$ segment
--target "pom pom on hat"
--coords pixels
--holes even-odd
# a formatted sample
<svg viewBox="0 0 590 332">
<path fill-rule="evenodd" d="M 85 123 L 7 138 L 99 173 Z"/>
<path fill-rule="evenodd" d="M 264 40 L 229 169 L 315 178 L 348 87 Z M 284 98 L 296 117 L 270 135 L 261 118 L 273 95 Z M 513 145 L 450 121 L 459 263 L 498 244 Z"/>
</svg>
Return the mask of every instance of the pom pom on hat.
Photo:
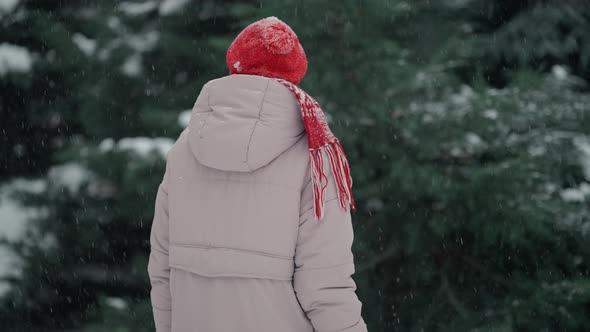
<svg viewBox="0 0 590 332">
<path fill-rule="evenodd" d="M 285 55 L 290 53 L 298 42 L 297 36 L 294 33 L 289 27 L 283 24 L 273 24 L 275 25 L 270 25 L 264 29 L 262 33 L 263 39 L 263 43 L 267 50 L 272 53 L 275 54 Z"/>
<path fill-rule="evenodd" d="M 298 85 L 307 70 L 307 58 L 295 32 L 281 20 L 273 16 L 255 22 L 246 27 L 236 38 L 229 47 L 226 57 L 226 61 L 231 74 L 249 74 L 284 79 Z"/>
</svg>

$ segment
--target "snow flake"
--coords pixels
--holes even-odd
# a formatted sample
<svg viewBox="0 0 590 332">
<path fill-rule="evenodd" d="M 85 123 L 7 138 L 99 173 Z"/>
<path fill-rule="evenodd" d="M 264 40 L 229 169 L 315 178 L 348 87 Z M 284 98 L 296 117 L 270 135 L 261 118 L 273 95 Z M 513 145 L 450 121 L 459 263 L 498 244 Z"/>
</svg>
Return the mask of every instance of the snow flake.
<svg viewBox="0 0 590 332">
<path fill-rule="evenodd" d="M 358 123 L 361 125 L 367 126 L 371 126 L 375 125 L 376 121 L 372 118 L 371 117 L 363 116 L 358 119 Z M 326 117 L 327 119 L 327 113 L 325 113 Z M 328 123 L 330 122 L 329 120 Z"/>
<path fill-rule="evenodd" d="M 35 208 L 27 207 L 22 206 L 16 198 L 11 195 L 18 191 L 25 191 L 31 193 L 40 193 L 44 191 L 46 187 L 46 182 L 40 179 L 30 180 L 21 178 L 17 178 L 1 186 L 0 187 L 0 219 L 2 227 L 0 227 L 0 237 L 12 240 L 16 240 L 24 230 L 25 225 L 23 224 L 28 219 L 39 215 L 39 209 Z"/>
<path fill-rule="evenodd" d="M 73 195 L 77 194 L 81 186 L 92 178 L 92 173 L 80 164 L 73 162 L 51 167 L 48 172 L 48 182 L 53 186 L 66 189 Z"/>
<path fill-rule="evenodd" d="M 459 157 L 463 155 L 464 153 L 462 149 L 458 147 L 454 146 L 456 147 L 452 147 L 452 148 L 449 152 L 451 156 L 455 157 Z"/>
<path fill-rule="evenodd" d="M 12 195 L 18 191 L 25 191 L 31 193 L 39 193 L 44 191 L 46 187 L 46 182 L 37 178 L 33 180 L 18 178 L 0 186 L 0 239 L 11 241 L 17 241 L 23 238 L 26 232 L 29 228 L 28 221 L 34 218 L 38 218 L 46 215 L 47 210 L 42 208 L 23 206 L 21 202 Z M 17 277 L 21 274 L 20 267 L 21 261 L 20 257 L 4 244 L 0 244 L 0 278 L 5 277 Z M 9 289 L 10 284 L 0 280 L 0 296 L 4 295 Z"/>
<path fill-rule="evenodd" d="M 99 150 L 104 153 L 111 151 L 114 148 L 115 144 L 113 139 L 111 138 L 105 138 L 99 145 Z"/>
<path fill-rule="evenodd" d="M 117 7 L 117 9 L 129 16 L 137 16 L 145 14 L 150 12 L 158 7 L 158 3 L 155 1 L 147 1 L 139 3 L 135 2 L 130 2 L 126 1 L 120 3 Z"/>
<path fill-rule="evenodd" d="M 563 200 L 567 202 L 581 202 L 585 201 L 586 197 L 590 195 L 590 184 L 585 182 L 580 184 L 577 188 L 568 188 L 561 191 L 560 195 Z"/>
<path fill-rule="evenodd" d="M 115 297 L 109 297 L 105 299 L 106 304 L 114 308 L 119 310 L 123 310 L 127 308 L 127 302 L 123 299 Z"/>
<path fill-rule="evenodd" d="M 7 14 L 12 12 L 18 5 L 20 1 L 21 0 L 0 0 L 0 15 L 3 14 Z"/>
<path fill-rule="evenodd" d="M 473 33 L 474 29 L 474 28 L 471 24 L 465 23 L 460 26 L 460 27 L 463 32 L 468 33 Z"/>
<path fill-rule="evenodd" d="M 473 0 L 449 0 L 446 2 L 448 6 L 456 8 L 462 8 L 468 5 Z"/>
<path fill-rule="evenodd" d="M 108 27 L 114 30 L 120 30 L 121 28 L 121 20 L 116 16 L 112 16 L 108 18 L 107 23 Z"/>
<path fill-rule="evenodd" d="M 111 41 L 103 48 L 99 51 L 98 58 L 103 61 L 108 59 L 113 51 L 114 50 L 124 45 L 128 46 L 132 49 L 139 53 L 150 51 L 156 46 L 160 38 L 160 32 L 153 30 L 148 32 L 139 34 L 122 34 L 122 36 Z"/>
<path fill-rule="evenodd" d="M 488 119 L 492 120 L 496 120 L 498 117 L 498 111 L 494 109 L 488 109 L 483 112 L 483 116 Z"/>
<path fill-rule="evenodd" d="M 474 97 L 475 94 L 472 88 L 466 85 L 462 85 L 460 91 L 450 96 L 451 100 L 454 104 L 460 105 L 464 105 L 468 103 L 471 98 Z"/>
<path fill-rule="evenodd" d="M 422 121 L 424 123 L 432 123 L 434 120 L 433 116 L 430 114 L 425 114 L 424 116 L 423 114 Z"/>
<path fill-rule="evenodd" d="M 119 141 L 117 145 L 119 149 L 124 150 L 131 150 L 141 156 L 146 156 L 153 151 L 157 152 L 163 157 L 165 157 L 167 153 L 172 146 L 174 142 L 171 138 L 157 138 L 137 137 L 135 138 L 124 138 Z"/>
<path fill-rule="evenodd" d="M 182 10 L 190 1 L 191 0 L 164 0 L 160 3 L 159 10 L 159 14 L 163 16 L 166 16 L 174 14 Z"/>
<path fill-rule="evenodd" d="M 446 113 L 447 111 L 447 107 L 444 103 L 440 102 L 425 102 L 422 107 L 428 112 L 433 113 L 438 115 L 442 115 Z"/>
<path fill-rule="evenodd" d="M 108 138 L 102 141 L 99 145 L 99 150 L 104 153 L 112 151 L 129 151 L 143 158 L 146 158 L 150 156 L 153 151 L 157 152 L 160 156 L 165 158 L 167 153 L 174 143 L 172 139 L 164 137 L 148 138 L 150 137 L 129 137 L 127 138 L 123 138 L 115 144 L 114 140 L 112 138 Z"/>
<path fill-rule="evenodd" d="M 241 72 L 242 69 L 240 65 L 240 61 L 238 61 L 234 63 L 233 66 L 238 72 Z"/>
<path fill-rule="evenodd" d="M 468 144 L 474 146 L 478 146 L 483 144 L 484 143 L 481 137 L 478 135 L 474 133 L 470 132 L 465 135 L 465 138 Z"/>
<path fill-rule="evenodd" d="M 116 184 L 112 182 L 107 179 L 98 178 L 88 184 L 87 191 L 90 196 L 103 200 L 105 199 L 112 198 L 115 194 L 117 192 L 117 188 Z"/>
<path fill-rule="evenodd" d="M 25 146 L 22 144 L 18 143 L 13 146 L 13 150 L 14 154 L 18 157 L 21 157 L 25 155 L 26 151 L 25 150 Z"/>
<path fill-rule="evenodd" d="M 580 152 L 581 152 L 580 157 L 580 161 L 582 165 L 585 176 L 587 180 L 590 180 L 590 138 L 586 137 L 576 137 L 573 142 Z"/>
<path fill-rule="evenodd" d="M 136 77 L 140 75 L 142 71 L 142 59 L 140 54 L 136 53 L 127 58 L 127 60 L 122 64 L 121 69 L 123 73 L 130 77 Z"/>
<path fill-rule="evenodd" d="M 375 211 L 377 211 L 382 210 L 385 205 L 383 201 L 379 198 L 374 197 L 367 200 L 366 206 L 368 210 Z"/>
<path fill-rule="evenodd" d="M 554 192 L 557 190 L 558 186 L 556 184 L 552 183 L 546 183 L 544 186 L 545 191 L 549 194 L 555 193 Z"/>
<path fill-rule="evenodd" d="M 160 34 L 157 30 L 153 30 L 142 34 L 132 35 L 127 38 L 127 43 L 130 47 L 139 52 L 143 52 L 152 50 L 156 45 L 160 38 Z"/>
<path fill-rule="evenodd" d="M 490 88 L 486 90 L 486 94 L 489 96 L 499 96 L 507 93 L 507 91 L 506 90 L 502 90 L 494 88 Z"/>
<path fill-rule="evenodd" d="M 568 73 L 567 69 L 563 66 L 559 65 L 554 65 L 552 68 L 552 73 L 555 78 L 559 80 L 564 80 L 568 77 Z"/>
<path fill-rule="evenodd" d="M 535 145 L 528 148 L 528 152 L 530 156 L 535 157 L 541 156 L 545 154 L 546 153 L 546 149 L 545 146 L 541 145 Z"/>
<path fill-rule="evenodd" d="M 24 73 L 28 72 L 32 69 L 33 59 L 32 55 L 26 48 L 16 45 L 6 43 L 2 43 L 0 46 L 0 77 L 6 74 L 11 72 L 16 73 Z"/>
<path fill-rule="evenodd" d="M 425 86 L 425 83 L 428 82 L 428 74 L 422 71 L 418 71 L 416 74 L 414 79 L 417 85 L 420 86 Z"/>
<path fill-rule="evenodd" d="M 72 40 L 79 48 L 82 52 L 88 56 L 92 55 L 96 49 L 97 44 L 95 39 L 91 39 L 79 33 L 77 33 L 72 36 Z"/>
<path fill-rule="evenodd" d="M 178 117 L 178 124 L 183 128 L 189 127 L 188 126 L 190 122 L 192 110 L 185 110 L 180 113 Z"/>
</svg>

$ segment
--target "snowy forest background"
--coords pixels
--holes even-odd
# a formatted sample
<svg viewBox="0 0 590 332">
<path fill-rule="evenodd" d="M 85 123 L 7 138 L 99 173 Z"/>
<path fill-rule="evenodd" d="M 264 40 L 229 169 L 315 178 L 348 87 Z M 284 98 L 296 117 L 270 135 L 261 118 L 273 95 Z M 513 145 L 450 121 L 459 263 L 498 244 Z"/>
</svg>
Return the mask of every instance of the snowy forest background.
<svg viewBox="0 0 590 332">
<path fill-rule="evenodd" d="M 265 16 L 277 16 L 295 28 L 308 55 L 310 67 L 302 86 L 318 99 L 328 113 L 331 128 L 342 141 L 351 163 L 358 211 L 353 215 L 358 290 L 369 331 L 472 331 L 483 332 L 544 331 L 590 331 L 590 1 L 584 0 L 275 0 L 125 0 L 0 0 L 0 331 L 153 331 L 146 267 L 149 249 L 148 238 L 157 186 L 163 173 L 165 153 L 189 120 L 189 111 L 203 83 L 227 73 L 223 56 L 232 39 L 246 25 Z"/>
</svg>

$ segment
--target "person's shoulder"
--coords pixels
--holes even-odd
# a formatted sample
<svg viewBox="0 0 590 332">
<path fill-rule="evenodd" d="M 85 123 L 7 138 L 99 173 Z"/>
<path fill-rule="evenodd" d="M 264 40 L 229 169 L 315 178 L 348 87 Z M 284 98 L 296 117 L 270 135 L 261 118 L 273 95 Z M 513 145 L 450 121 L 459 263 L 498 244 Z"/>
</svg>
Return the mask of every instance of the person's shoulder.
<svg viewBox="0 0 590 332">
<path fill-rule="evenodd" d="M 262 90 L 266 89 L 269 84 L 272 84 L 273 79 L 268 77 L 258 75 L 240 74 L 232 74 L 209 80 L 208 82 L 203 85 L 203 89 L 209 88 L 226 87 L 241 87 L 246 88 L 252 90 L 260 89 Z"/>
<path fill-rule="evenodd" d="M 178 155 L 184 153 L 184 152 L 188 147 L 187 143 L 188 141 L 188 136 L 189 128 L 187 127 L 181 132 L 166 154 L 166 160 L 168 163 L 172 162 L 176 159 Z"/>
</svg>

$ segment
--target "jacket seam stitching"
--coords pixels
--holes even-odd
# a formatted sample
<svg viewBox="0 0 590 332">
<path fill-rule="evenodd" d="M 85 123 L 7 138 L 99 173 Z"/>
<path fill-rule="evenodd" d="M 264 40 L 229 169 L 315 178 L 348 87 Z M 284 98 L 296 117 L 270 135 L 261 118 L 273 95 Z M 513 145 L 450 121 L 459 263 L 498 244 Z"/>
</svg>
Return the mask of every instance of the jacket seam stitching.
<svg viewBox="0 0 590 332">
<path fill-rule="evenodd" d="M 347 262 L 329 266 L 322 267 L 302 268 L 295 268 L 295 272 L 315 271 L 316 270 L 323 270 L 336 268 L 348 265 L 353 265 L 354 267 L 354 260 Z"/>
<path fill-rule="evenodd" d="M 149 248 L 153 251 L 155 251 L 161 254 L 165 255 L 169 255 L 169 253 L 164 251 L 165 250 L 158 249 L 157 247 L 153 246 L 152 246 Z"/>
<path fill-rule="evenodd" d="M 286 256 L 267 253 L 249 250 L 219 246 L 212 246 L 195 244 L 185 243 L 180 243 L 174 242 L 169 244 L 171 246 L 191 248 L 208 249 L 232 251 L 240 252 L 248 254 L 263 256 L 280 259 L 285 260 L 293 260 L 293 257 Z"/>
<path fill-rule="evenodd" d="M 202 177 L 198 180 L 213 181 L 219 181 L 236 182 L 240 183 L 261 184 L 268 184 L 282 187 L 295 190 L 296 189 L 298 190 L 297 186 L 293 185 L 288 185 L 283 183 L 279 183 L 262 181 L 244 181 L 232 179 L 222 178 Z"/>
<path fill-rule="evenodd" d="M 151 305 L 156 309 L 162 311 L 171 311 L 171 309 L 164 309 L 154 305 Z"/>
<path fill-rule="evenodd" d="M 309 178 L 311 179 L 307 180 L 301 189 L 302 191 L 306 189 L 305 188 L 313 181 L 313 178 Z M 308 170 L 309 172 L 309 166 L 306 170 L 306 174 Z"/>
<path fill-rule="evenodd" d="M 209 87 L 207 87 L 207 88 L 204 92 L 206 93 L 207 99 L 207 105 L 208 111 L 204 112 L 201 113 L 206 114 L 205 118 L 202 120 L 202 124 L 196 128 L 198 128 L 199 136 L 199 140 L 201 137 L 201 135 L 204 135 L 204 129 L 207 127 L 209 119 L 214 111 L 211 107 L 210 98 Z"/>
<path fill-rule="evenodd" d="M 267 275 L 255 273 L 236 272 L 234 273 L 215 273 L 199 272 L 195 269 L 191 268 L 192 267 L 187 265 L 176 263 L 172 263 L 169 267 L 178 268 L 194 271 L 196 273 L 208 276 L 254 276 L 262 278 L 282 278 L 279 280 L 292 280 L 292 273 L 291 277 L 276 275 L 269 274 Z"/>
<path fill-rule="evenodd" d="M 248 168 L 251 172 L 255 170 L 250 166 L 249 161 L 249 154 L 250 148 L 254 134 L 260 121 L 260 119 L 263 107 L 265 102 L 265 98 L 267 93 L 270 82 L 270 80 L 267 80 L 267 84 L 266 86 L 262 97 L 260 106 L 257 118 L 252 131 L 249 138 L 246 154 L 246 164 Z"/>
<path fill-rule="evenodd" d="M 168 189 L 165 187 L 167 187 L 167 183 L 164 183 L 164 181 L 162 181 L 159 186 L 160 190 L 161 189 L 164 194 L 168 195 Z"/>
<path fill-rule="evenodd" d="M 334 331 L 324 331 L 316 330 L 316 332 L 337 332 L 349 330 L 352 328 L 354 328 L 360 325 L 361 326 L 362 326 L 361 323 L 362 316 L 359 316 L 359 318 L 357 322 L 350 326 L 346 327 L 345 328 Z"/>
</svg>

